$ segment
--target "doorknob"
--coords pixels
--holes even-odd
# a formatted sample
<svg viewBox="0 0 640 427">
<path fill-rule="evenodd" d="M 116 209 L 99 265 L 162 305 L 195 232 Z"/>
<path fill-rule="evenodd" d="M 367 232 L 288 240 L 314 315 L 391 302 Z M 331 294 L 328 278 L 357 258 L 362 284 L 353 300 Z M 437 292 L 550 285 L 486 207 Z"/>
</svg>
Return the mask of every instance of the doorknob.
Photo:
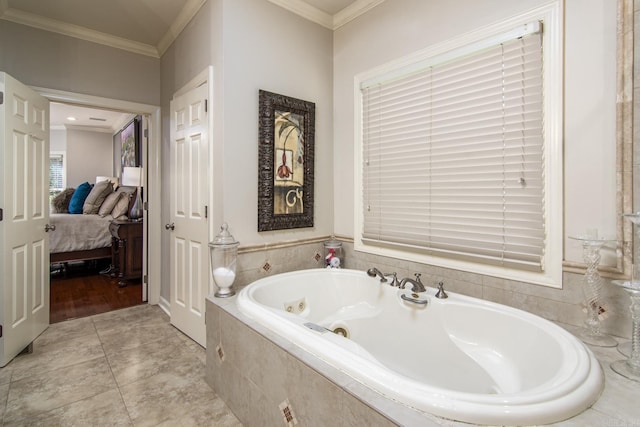
<svg viewBox="0 0 640 427">
<path fill-rule="evenodd" d="M 57 226 L 53 225 L 46 224 L 45 227 L 45 232 L 51 231 L 55 231 L 56 227 Z"/>
<path fill-rule="evenodd" d="M 169 224 L 165 224 L 165 229 L 168 230 L 172 230 L 172 232 L 175 228 L 175 224 L 173 223 Z"/>
</svg>

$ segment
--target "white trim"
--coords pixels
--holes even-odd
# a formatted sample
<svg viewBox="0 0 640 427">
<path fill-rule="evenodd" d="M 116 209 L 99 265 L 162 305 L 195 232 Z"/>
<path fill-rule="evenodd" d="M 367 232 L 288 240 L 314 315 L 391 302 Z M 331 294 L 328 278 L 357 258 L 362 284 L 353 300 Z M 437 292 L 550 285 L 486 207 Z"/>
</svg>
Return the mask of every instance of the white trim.
<svg viewBox="0 0 640 427">
<path fill-rule="evenodd" d="M 119 120 L 113 123 L 111 130 L 114 134 L 117 133 L 125 127 L 125 125 L 132 121 L 135 117 L 137 115 L 133 114 L 128 114 L 126 115 L 125 115 Z"/>
<path fill-rule="evenodd" d="M 333 31 L 333 17 L 329 14 L 318 9 L 300 0 L 269 0 L 269 1 L 302 17 L 318 24 Z"/>
<path fill-rule="evenodd" d="M 204 84 L 208 83 L 212 83 L 213 73 L 213 66 L 209 66 L 203 70 L 195 76 L 173 94 L 172 100 Z"/>
<path fill-rule="evenodd" d="M 563 231 L 563 125 L 563 12 L 560 0 L 555 0 L 540 7 L 507 20 L 473 31 L 390 62 L 355 76 L 354 81 L 354 135 L 355 139 L 354 150 L 354 232 L 354 250 L 434 265 L 486 275 L 543 285 L 555 288 L 562 288 Z M 362 189 L 362 116 L 361 111 L 362 97 L 360 89 L 363 83 L 375 79 L 382 74 L 390 74 L 399 68 L 407 67 L 433 56 L 440 55 L 527 23 L 536 20 L 542 20 L 545 29 L 544 46 L 544 60 L 547 65 L 544 70 L 545 94 L 544 104 L 545 120 L 545 173 L 547 180 L 545 187 L 545 214 L 546 232 L 544 266 L 545 272 L 541 274 L 461 261 L 366 245 L 362 242 L 363 208 L 360 196 Z"/>
<path fill-rule="evenodd" d="M 507 41 L 512 40 L 531 34 L 541 33 L 542 27 L 539 21 L 537 20 L 509 27 L 504 31 L 496 28 L 497 34 L 487 37 L 481 35 L 485 33 L 483 29 L 478 31 L 478 38 L 471 37 L 474 41 L 446 49 L 445 51 L 437 52 L 431 52 L 431 49 L 420 51 L 403 58 L 394 65 L 386 64 L 381 70 L 387 70 L 381 73 L 376 73 L 373 77 L 362 82 L 362 88 L 370 87 L 382 83 L 396 79 L 401 76 L 411 74 L 430 67 L 445 63 L 453 59 L 462 57 L 468 54 L 474 53 L 487 47 L 495 46 Z M 441 45 L 437 45 L 432 49 L 436 50 Z M 373 71 L 367 71 L 367 75 Z"/>
<path fill-rule="evenodd" d="M 219 218 L 218 210 L 214 209 L 215 201 L 215 189 L 217 181 L 215 172 L 219 169 L 215 166 L 214 127 L 214 67 L 210 65 L 204 69 L 173 94 L 172 99 L 173 100 L 204 84 L 208 84 L 208 93 L 207 97 L 208 109 L 207 115 L 208 121 L 208 136 L 209 148 L 208 153 L 209 157 L 208 162 L 209 164 L 207 182 L 209 183 L 208 200 L 208 209 L 209 213 L 208 226 L 209 241 L 211 241 L 217 233 L 216 226 L 220 225 L 222 221 Z M 212 274 L 208 274 L 208 286 L 209 294 L 213 293 L 215 288 Z M 217 200 L 223 199 L 221 194 Z M 221 176 L 221 171 L 217 175 Z"/>
<path fill-rule="evenodd" d="M 2 19 L 19 24 L 25 25 L 39 29 L 64 35 L 100 44 L 128 51 L 139 54 L 156 58 L 160 57 L 157 49 L 151 45 L 126 39 L 83 27 L 15 9 L 8 8 L 0 17 Z"/>
<path fill-rule="evenodd" d="M 162 56 L 175 40 L 197 13 L 207 0 L 188 0 L 168 30 L 158 43 L 157 48 L 158 55 Z"/>
<path fill-rule="evenodd" d="M 212 65 L 202 72 L 203 74 L 206 70 L 207 75 L 208 91 L 208 130 L 209 148 L 208 152 L 209 158 L 208 176 L 209 188 L 208 200 L 209 212 L 209 241 L 213 240 L 218 231 L 217 226 L 221 224 L 223 218 L 218 216 L 218 211 L 213 208 L 216 200 L 223 201 L 222 193 L 217 200 L 215 188 L 218 180 L 215 176 L 223 177 L 224 170 L 221 170 L 216 173 L 217 169 L 215 166 L 214 127 L 215 122 L 214 117 L 215 106 L 214 99 L 214 73 L 215 69 Z M 212 274 L 209 274 L 208 286 L 209 294 L 213 294 L 215 289 L 214 282 Z M 211 266 L 209 266 L 209 271 L 211 271 Z"/>
<path fill-rule="evenodd" d="M 147 115 L 150 119 L 148 153 L 146 160 L 147 179 L 155 184 L 144 192 L 147 203 L 153 208 L 146 213 L 147 231 L 144 237 L 145 256 L 148 261 L 143 267 L 143 274 L 148 276 L 148 303 L 154 305 L 159 303 L 161 286 L 161 152 L 161 114 L 160 107 L 152 105 L 119 100 L 52 89 L 37 87 L 31 88 L 52 102 L 61 102 L 83 106 L 96 107 Z"/>
<path fill-rule="evenodd" d="M 357 0 L 353 3 L 334 15 L 331 15 L 301 0 L 269 0 L 269 1 L 302 17 L 331 30 L 335 30 L 353 20 L 386 0 Z"/>
<path fill-rule="evenodd" d="M 170 308 L 170 302 L 161 296 L 160 296 L 158 305 L 167 315 L 167 316 L 171 317 Z"/>
<path fill-rule="evenodd" d="M 333 25 L 332 29 L 335 30 L 360 16 L 385 1 L 386 0 L 358 0 L 337 13 L 333 17 Z"/>
</svg>

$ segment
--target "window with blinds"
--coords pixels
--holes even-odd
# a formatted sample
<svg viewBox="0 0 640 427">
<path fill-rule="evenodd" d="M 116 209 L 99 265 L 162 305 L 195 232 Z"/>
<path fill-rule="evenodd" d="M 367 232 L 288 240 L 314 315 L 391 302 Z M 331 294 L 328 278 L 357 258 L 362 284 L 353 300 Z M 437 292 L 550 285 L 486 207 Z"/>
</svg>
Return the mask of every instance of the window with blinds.
<svg viewBox="0 0 640 427">
<path fill-rule="evenodd" d="M 49 172 L 49 190 L 50 196 L 54 196 L 61 192 L 65 187 L 65 179 L 64 158 L 64 154 L 60 153 L 50 153 Z"/>
<path fill-rule="evenodd" d="M 544 270 L 545 240 L 545 140 L 543 36 L 541 24 L 536 21 L 508 32 L 481 47 L 474 46 L 447 53 L 362 82 L 359 87 L 361 99 L 361 170 L 362 210 L 361 239 L 364 244 L 410 251 L 441 257 L 539 272 Z"/>
</svg>

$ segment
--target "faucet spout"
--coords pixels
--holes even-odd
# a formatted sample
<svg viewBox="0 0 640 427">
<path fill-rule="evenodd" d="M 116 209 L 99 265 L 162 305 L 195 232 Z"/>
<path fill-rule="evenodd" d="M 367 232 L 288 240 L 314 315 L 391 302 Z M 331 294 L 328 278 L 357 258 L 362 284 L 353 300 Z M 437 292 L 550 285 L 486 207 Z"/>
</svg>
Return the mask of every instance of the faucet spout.
<svg viewBox="0 0 640 427">
<path fill-rule="evenodd" d="M 404 278 L 400 281 L 399 288 L 404 289 L 407 283 L 411 284 L 412 286 L 412 291 L 416 293 L 423 292 L 427 291 L 426 290 L 425 286 L 423 284 L 420 279 L 421 274 L 420 273 L 416 273 L 415 275 L 415 279 L 408 278 Z"/>
</svg>

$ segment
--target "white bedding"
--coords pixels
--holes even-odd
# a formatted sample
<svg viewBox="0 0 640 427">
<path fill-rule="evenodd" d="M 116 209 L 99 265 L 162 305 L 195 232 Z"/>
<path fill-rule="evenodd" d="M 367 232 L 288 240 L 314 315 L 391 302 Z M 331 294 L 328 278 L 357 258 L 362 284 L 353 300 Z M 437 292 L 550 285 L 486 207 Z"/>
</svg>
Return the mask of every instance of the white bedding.
<svg viewBox="0 0 640 427">
<path fill-rule="evenodd" d="M 98 215 L 70 214 L 50 213 L 50 224 L 55 225 L 55 230 L 49 231 L 50 241 L 50 253 L 56 253 L 95 249 L 107 247 L 111 246 L 111 235 L 109 231 L 109 222 L 114 219 L 110 214 L 103 218 Z"/>
</svg>

